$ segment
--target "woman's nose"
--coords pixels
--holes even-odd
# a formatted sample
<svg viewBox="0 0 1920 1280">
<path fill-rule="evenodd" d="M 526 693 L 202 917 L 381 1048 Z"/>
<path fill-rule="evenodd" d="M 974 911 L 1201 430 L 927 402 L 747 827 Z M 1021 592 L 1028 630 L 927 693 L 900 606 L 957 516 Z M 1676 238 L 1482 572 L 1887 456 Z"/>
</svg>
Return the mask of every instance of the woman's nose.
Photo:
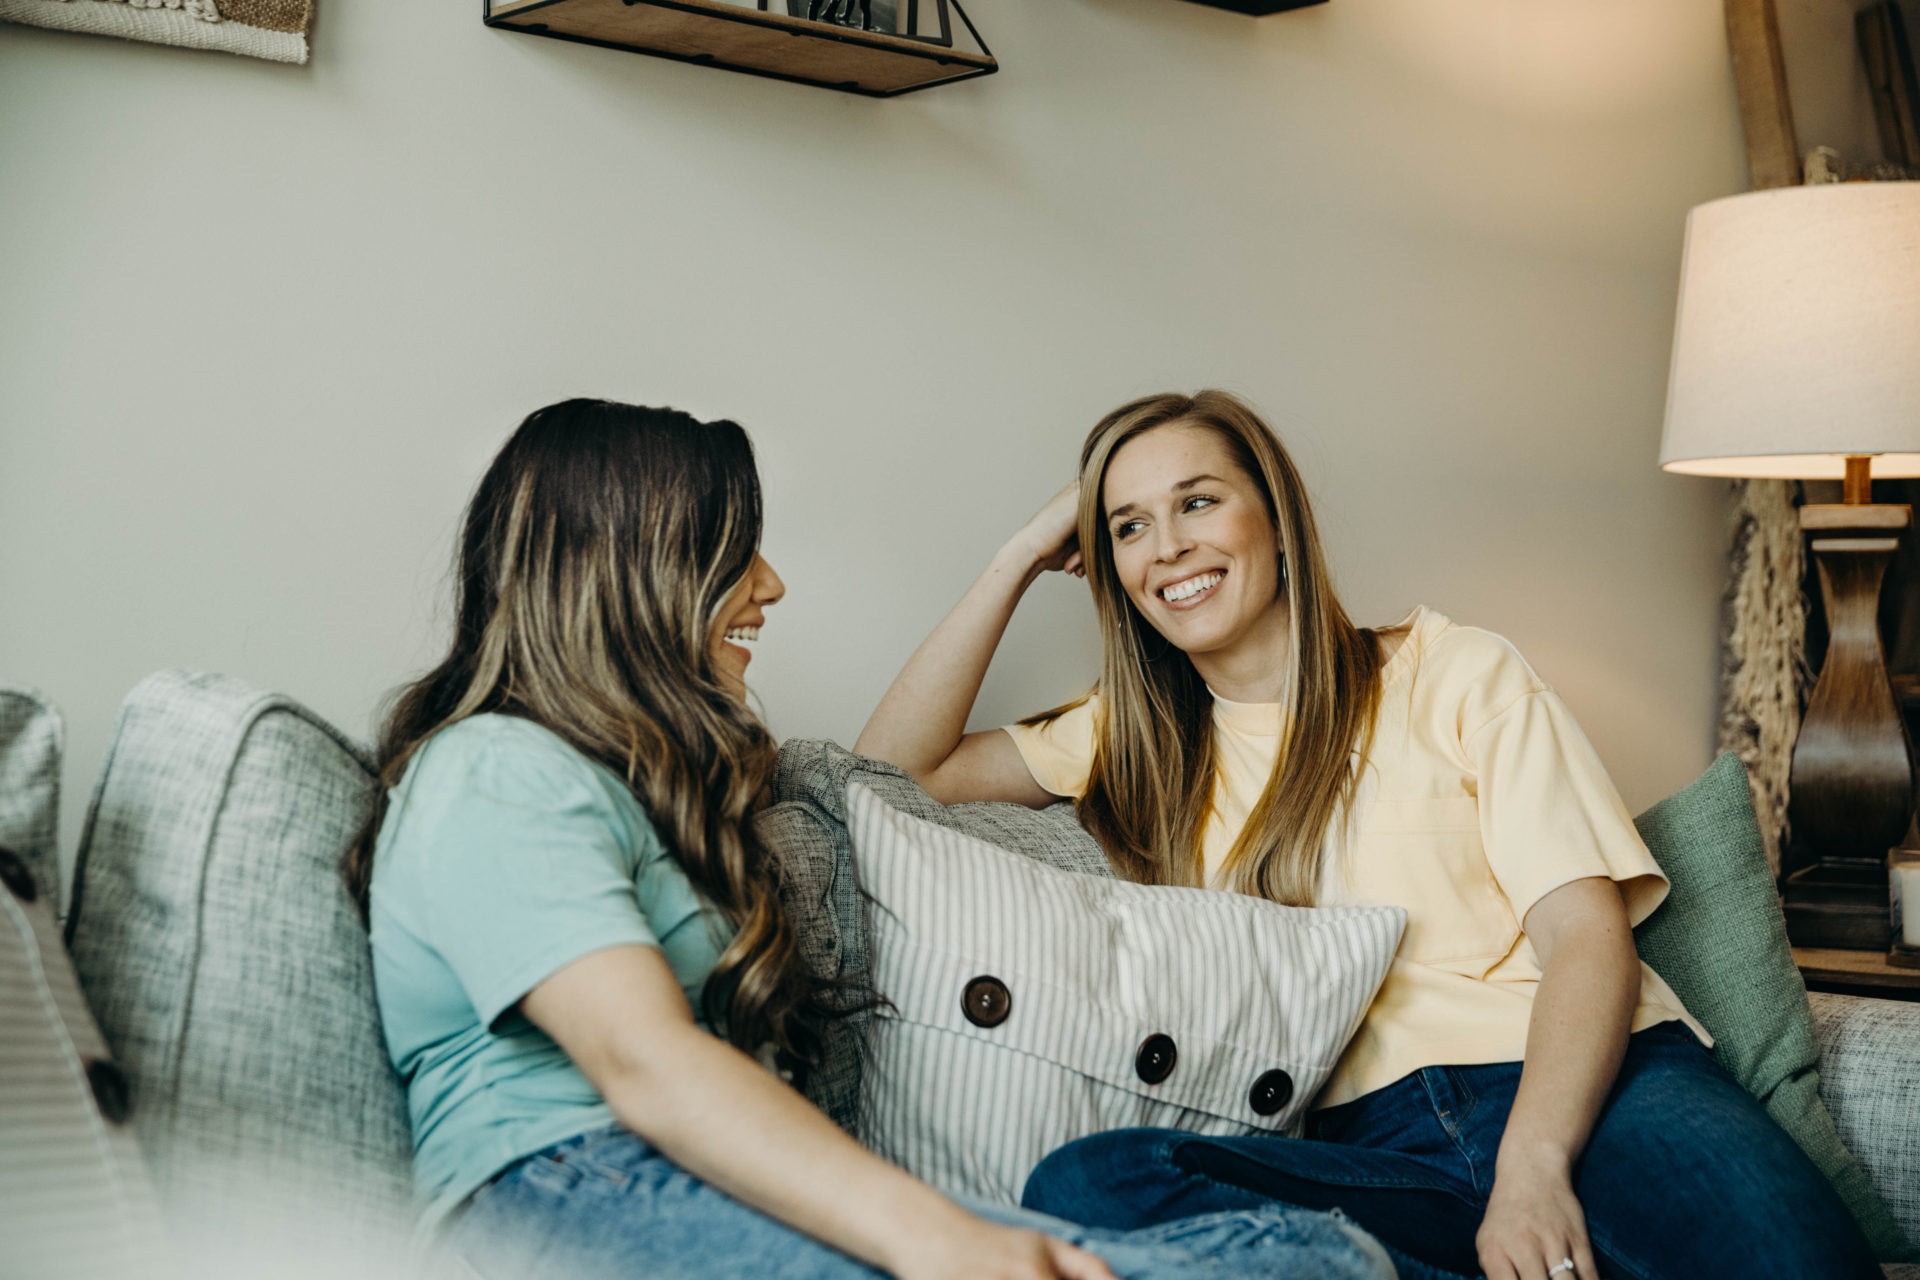
<svg viewBox="0 0 1920 1280">
<path fill-rule="evenodd" d="M 770 564 L 762 556 L 757 563 L 754 599 L 765 606 L 773 604 L 783 598 L 786 590 L 784 582 Z"/>
<path fill-rule="evenodd" d="M 1155 526 L 1155 551 L 1157 558 L 1163 561 L 1172 561 L 1177 559 L 1192 547 L 1192 541 L 1175 522 L 1162 522 Z"/>
</svg>

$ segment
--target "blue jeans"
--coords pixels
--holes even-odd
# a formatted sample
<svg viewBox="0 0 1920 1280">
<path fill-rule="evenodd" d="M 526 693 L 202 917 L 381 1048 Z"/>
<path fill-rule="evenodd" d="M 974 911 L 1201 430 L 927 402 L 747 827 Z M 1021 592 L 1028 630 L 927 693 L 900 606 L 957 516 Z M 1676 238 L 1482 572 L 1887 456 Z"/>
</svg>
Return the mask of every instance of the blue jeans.
<svg viewBox="0 0 1920 1280">
<path fill-rule="evenodd" d="M 569 1139 L 510 1167 L 473 1196 L 442 1236 L 442 1247 L 487 1280 L 740 1280 L 866 1280 L 881 1273 L 746 1206 L 681 1169 L 630 1132 L 615 1127 Z M 1101 1255 L 1122 1280 L 1312 1277 L 1316 1280 L 1382 1280 L 1392 1272 L 1378 1244 L 1337 1215 L 1267 1204 L 1158 1224 L 1138 1231 L 1086 1230 L 1017 1208 L 968 1206 L 985 1217 L 1048 1232 Z"/>
<path fill-rule="evenodd" d="M 1122 1130 L 1082 1139 L 1050 1155 L 1032 1174 L 1023 1194 L 1027 1206 L 1097 1226 L 1134 1228 L 1191 1215 L 1279 1202 L 1318 1209 L 1339 1208 L 1390 1247 L 1405 1274 L 1479 1274 L 1475 1237 L 1491 1190 L 1496 1155 L 1518 1083 L 1520 1063 L 1425 1069 L 1355 1101 L 1315 1113 L 1306 1139 L 1205 1137 L 1157 1129 Z M 1573 1176 L 1596 1258 L 1605 1276 L 1643 1279 L 1737 1275 L 1742 1280 L 1880 1277 L 1872 1251 L 1835 1191 L 1795 1144 L 1677 1021 L 1647 1029 L 1630 1038 L 1625 1061 Z"/>
</svg>

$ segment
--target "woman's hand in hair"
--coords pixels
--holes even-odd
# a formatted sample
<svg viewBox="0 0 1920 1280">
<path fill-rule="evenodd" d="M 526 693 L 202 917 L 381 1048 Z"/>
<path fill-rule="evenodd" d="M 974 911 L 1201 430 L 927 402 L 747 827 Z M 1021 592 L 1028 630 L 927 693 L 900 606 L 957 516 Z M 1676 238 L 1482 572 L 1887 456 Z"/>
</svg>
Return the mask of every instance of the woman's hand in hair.
<svg viewBox="0 0 1920 1280">
<path fill-rule="evenodd" d="M 1102 1259 L 1066 1242 L 1037 1232 L 998 1225 L 964 1214 L 957 1219 L 955 1234 L 924 1239 L 912 1258 L 895 1267 L 894 1274 L 902 1280 L 1116 1280 Z"/>
<path fill-rule="evenodd" d="M 1079 482 L 1077 478 L 1055 494 L 1014 537 L 1014 544 L 1024 549 L 1040 571 L 1062 571 L 1081 577 L 1085 576 L 1084 562 L 1078 540 Z"/>
</svg>

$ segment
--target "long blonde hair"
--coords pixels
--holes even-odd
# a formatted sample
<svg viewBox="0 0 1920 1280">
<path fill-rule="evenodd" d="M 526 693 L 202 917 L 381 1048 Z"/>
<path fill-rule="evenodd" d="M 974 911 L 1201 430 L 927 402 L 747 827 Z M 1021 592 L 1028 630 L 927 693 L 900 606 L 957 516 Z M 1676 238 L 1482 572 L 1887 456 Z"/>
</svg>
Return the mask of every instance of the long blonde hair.
<svg viewBox="0 0 1920 1280">
<path fill-rule="evenodd" d="M 1227 392 L 1205 389 L 1193 395 L 1163 394 L 1140 398 L 1109 413 L 1088 435 L 1080 459 L 1079 539 L 1101 625 L 1103 651 L 1095 752 L 1079 815 L 1124 878 L 1152 884 L 1199 885 L 1202 878 L 1202 844 L 1215 782 L 1211 695 L 1189 658 L 1155 631 L 1129 600 L 1117 572 L 1103 508 L 1106 471 L 1117 450 L 1148 431 L 1174 424 L 1203 427 L 1216 433 L 1260 489 L 1279 538 L 1290 638 L 1279 748 L 1272 773 L 1222 866 L 1233 889 L 1295 906 L 1314 902 L 1325 834 L 1350 809 L 1359 773 L 1350 756 L 1369 752 L 1380 692 L 1381 652 L 1377 634 L 1355 627 L 1335 596 L 1306 490 L 1293 460 L 1253 409 Z M 1077 703 L 1032 718 L 1040 724 Z"/>
<path fill-rule="evenodd" d="M 488 468 L 467 511 L 457 569 L 456 629 L 450 653 L 435 669 L 397 693 L 379 741 L 380 794 L 370 821 L 342 866 L 348 888 L 365 913 L 385 799 L 420 749 L 441 729 L 483 712 L 517 716 L 541 725 L 621 777 L 650 816 L 670 855 L 735 932 L 705 987 L 706 1016 L 749 1051 L 770 1041 L 802 1061 L 811 1056 L 827 1005 L 801 964 L 794 931 L 780 905 L 776 868 L 749 821 L 771 774 L 775 747 L 765 727 L 721 682 L 711 661 L 710 626 L 721 603 L 752 569 L 761 531 L 761 496 L 750 441 L 731 421 L 702 422 L 682 412 L 574 399 L 538 411 L 524 421 Z"/>
</svg>

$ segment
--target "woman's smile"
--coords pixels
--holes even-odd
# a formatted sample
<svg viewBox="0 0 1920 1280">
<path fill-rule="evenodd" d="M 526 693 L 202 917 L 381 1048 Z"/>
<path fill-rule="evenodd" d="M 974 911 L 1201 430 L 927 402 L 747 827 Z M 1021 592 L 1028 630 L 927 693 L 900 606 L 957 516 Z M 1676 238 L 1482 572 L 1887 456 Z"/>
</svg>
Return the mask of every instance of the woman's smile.
<svg viewBox="0 0 1920 1280">
<path fill-rule="evenodd" d="M 723 638 L 723 648 L 737 654 L 743 663 L 751 662 L 752 652 L 745 646 L 755 643 L 759 640 L 759 624 L 729 627 Z"/>
<path fill-rule="evenodd" d="M 1115 571 L 1133 607 L 1174 645 L 1209 668 L 1242 653 L 1286 651 L 1286 608 L 1280 588 L 1278 536 L 1261 489 L 1217 431 L 1197 424 L 1173 422 L 1146 431 L 1117 448 L 1107 466 L 1102 496 Z M 1279 669 L 1272 660 L 1253 663 L 1260 670 Z"/>
<path fill-rule="evenodd" d="M 737 697 L 745 697 L 744 675 L 754 655 L 748 645 L 757 644 L 765 618 L 764 610 L 779 601 L 784 595 L 784 582 L 763 557 L 757 554 L 745 577 L 733 588 L 716 613 L 711 643 L 712 658 L 719 675 Z"/>
<path fill-rule="evenodd" d="M 1210 599 L 1226 577 L 1226 570 L 1208 570 L 1180 578 L 1170 584 L 1161 586 L 1156 593 L 1173 609 L 1193 609 Z"/>
</svg>

